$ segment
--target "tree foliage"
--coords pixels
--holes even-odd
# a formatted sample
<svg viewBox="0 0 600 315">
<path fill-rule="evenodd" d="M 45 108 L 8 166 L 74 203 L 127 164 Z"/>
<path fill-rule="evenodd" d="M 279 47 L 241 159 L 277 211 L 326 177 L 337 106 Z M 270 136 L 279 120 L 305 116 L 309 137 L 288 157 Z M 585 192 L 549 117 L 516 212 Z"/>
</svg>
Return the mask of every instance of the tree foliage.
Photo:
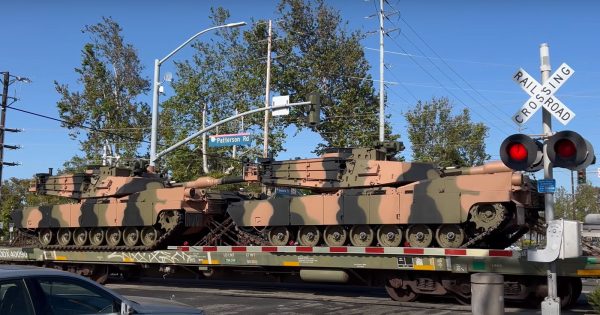
<svg viewBox="0 0 600 315">
<path fill-rule="evenodd" d="M 278 11 L 282 18 L 280 25 L 283 35 L 280 45 L 280 55 L 275 64 L 277 70 L 275 80 L 277 91 L 282 94 L 305 96 L 312 92 L 319 92 L 322 96 L 322 123 L 316 129 L 325 142 L 318 145 L 317 152 L 328 146 L 343 147 L 372 145 L 378 138 L 378 126 L 379 98 L 373 87 L 373 80 L 369 74 L 370 66 L 364 55 L 360 41 L 365 36 L 359 31 L 350 32 L 347 28 L 347 22 L 343 21 L 338 11 L 328 6 L 322 1 L 282 0 L 278 7 Z M 396 140 L 399 135 L 391 135 L 391 129 L 388 124 L 385 131 L 387 140 Z M 288 122 L 301 128 L 305 126 L 305 119 Z"/>
<path fill-rule="evenodd" d="M 83 32 L 89 35 L 91 41 L 83 46 L 81 66 L 74 70 L 79 77 L 77 82 L 82 85 L 82 90 L 71 89 L 67 84 L 61 84 L 55 81 L 55 88 L 61 97 L 57 104 L 60 117 L 67 122 L 62 124 L 69 129 L 71 138 L 79 140 L 85 159 L 98 161 L 106 140 L 115 147 L 115 152 L 125 158 L 133 158 L 141 142 L 148 133 L 146 128 L 150 125 L 149 118 L 149 108 L 147 104 L 138 100 L 139 96 L 149 91 L 149 81 L 141 76 L 142 66 L 133 45 L 125 43 L 120 25 L 110 18 L 103 18 L 101 23 L 85 26 Z M 92 128 L 82 130 L 81 124 Z"/>
<path fill-rule="evenodd" d="M 408 135 L 412 148 L 414 161 L 435 163 L 442 167 L 455 166 L 471 166 L 483 164 L 484 161 L 490 158 L 485 152 L 485 145 L 484 140 L 487 135 L 489 128 L 482 123 L 475 123 L 471 121 L 469 110 L 465 108 L 457 115 L 453 115 L 453 107 L 447 98 L 433 99 L 429 102 L 418 102 L 415 107 L 404 113 L 408 124 Z"/>
<path fill-rule="evenodd" d="M 363 35 L 359 32 L 349 32 L 338 11 L 326 6 L 324 1 L 282 0 L 277 9 L 278 19 L 273 22 L 272 40 L 271 89 L 274 95 L 290 95 L 292 102 L 306 101 L 310 93 L 316 92 L 321 94 L 321 110 L 322 124 L 314 129 L 325 141 L 316 148 L 317 152 L 327 146 L 341 147 L 371 145 L 378 137 L 378 99 L 368 72 L 370 68 L 360 44 Z M 193 59 L 177 63 L 178 80 L 173 83 L 176 95 L 163 103 L 164 109 L 161 118 L 161 134 L 165 143 L 173 143 L 184 138 L 194 131 L 201 130 L 201 116 L 203 105 L 208 107 L 208 125 L 230 116 L 237 111 L 242 112 L 264 106 L 265 99 L 268 22 L 260 19 L 254 23 L 250 29 L 242 32 L 238 29 L 223 28 L 216 31 L 217 37 L 193 44 L 196 51 Z M 189 179 L 189 174 L 201 171 L 200 139 L 194 139 L 186 146 L 166 158 L 168 167 L 173 170 L 174 177 Z M 292 108 L 290 116 L 270 118 L 269 135 L 269 152 L 275 156 L 284 149 L 285 128 L 292 126 L 301 129 L 306 127 L 306 108 Z M 246 156 L 262 156 L 263 112 L 245 117 L 243 130 L 251 133 L 255 142 L 252 148 L 244 149 Z M 240 165 L 230 160 L 232 150 L 209 148 L 212 169 L 216 171 Z M 222 8 L 212 9 L 210 17 L 214 25 L 226 24 L 230 13 Z M 240 121 L 219 127 L 218 133 L 240 132 Z M 391 135 L 389 124 L 386 128 L 387 140 L 397 139 L 398 135 Z"/>
<path fill-rule="evenodd" d="M 587 214 L 596 213 L 600 213 L 600 189 L 589 184 L 584 184 L 576 186 L 574 197 L 565 187 L 558 187 L 554 195 L 555 199 L 555 217 L 583 221 Z"/>
</svg>

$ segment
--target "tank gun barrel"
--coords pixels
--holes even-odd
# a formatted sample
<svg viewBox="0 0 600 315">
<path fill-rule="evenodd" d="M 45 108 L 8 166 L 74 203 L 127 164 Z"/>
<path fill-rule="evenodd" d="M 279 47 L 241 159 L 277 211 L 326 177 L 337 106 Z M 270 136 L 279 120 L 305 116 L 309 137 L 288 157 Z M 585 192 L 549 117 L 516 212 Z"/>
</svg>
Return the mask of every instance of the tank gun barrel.
<svg viewBox="0 0 600 315">
<path fill-rule="evenodd" d="M 246 182 L 242 176 L 236 176 L 217 178 L 210 177 L 200 177 L 196 180 L 183 183 L 184 188 L 195 188 L 197 189 L 206 188 L 219 185 Z"/>
<path fill-rule="evenodd" d="M 456 169 L 445 169 L 443 174 L 450 175 L 469 175 L 488 174 L 504 172 L 512 172 L 513 170 L 509 168 L 500 161 L 493 161 L 480 166 L 458 168 Z"/>
</svg>

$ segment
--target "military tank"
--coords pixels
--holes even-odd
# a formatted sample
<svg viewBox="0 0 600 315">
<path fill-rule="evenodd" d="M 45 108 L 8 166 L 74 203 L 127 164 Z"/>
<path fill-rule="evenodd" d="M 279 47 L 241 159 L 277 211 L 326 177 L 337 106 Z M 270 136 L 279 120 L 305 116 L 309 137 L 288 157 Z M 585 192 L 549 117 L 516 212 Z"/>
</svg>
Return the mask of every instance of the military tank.
<svg viewBox="0 0 600 315">
<path fill-rule="evenodd" d="M 242 200 L 243 196 L 232 192 L 211 192 L 200 188 L 241 181 L 242 177 L 217 179 L 205 177 L 187 183 L 171 184 L 166 179 L 144 169 L 138 163 L 131 167 L 101 166 L 91 166 L 83 173 L 55 175 L 50 172 L 36 174 L 29 190 L 38 194 L 60 196 L 71 199 L 72 203 L 25 208 L 12 214 L 14 224 L 23 234 L 36 237 L 43 248 L 59 249 L 136 250 L 149 250 L 173 243 L 183 236 L 201 234 L 214 218 L 224 215 L 227 206 L 230 202 Z"/>
<path fill-rule="evenodd" d="M 261 231 L 272 245 L 335 246 L 372 246 L 393 247 L 397 246 L 457 248 L 461 247 L 502 248 L 510 245 L 539 222 L 538 211 L 543 211 L 543 199 L 527 175 L 510 170 L 500 162 L 492 162 L 482 166 L 448 169 L 439 169 L 434 164 L 402 162 L 393 158 L 403 147 L 401 143 L 386 142 L 371 148 L 329 149 L 319 158 L 278 161 L 263 158 L 254 164 L 246 164 L 243 177 L 247 181 L 259 182 L 276 191 L 281 187 L 295 190 L 301 193 L 283 195 L 278 193 L 260 200 L 242 200 L 231 204 L 227 211 L 238 228 Z"/>
</svg>

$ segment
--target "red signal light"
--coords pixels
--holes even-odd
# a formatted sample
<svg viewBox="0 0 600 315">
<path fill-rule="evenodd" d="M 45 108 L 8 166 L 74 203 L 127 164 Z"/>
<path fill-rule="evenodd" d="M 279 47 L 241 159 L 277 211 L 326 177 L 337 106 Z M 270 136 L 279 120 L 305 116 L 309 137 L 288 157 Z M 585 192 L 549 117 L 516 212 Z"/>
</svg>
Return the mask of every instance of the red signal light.
<svg viewBox="0 0 600 315">
<path fill-rule="evenodd" d="M 575 145 L 573 142 L 567 139 L 561 139 L 554 144 L 554 149 L 559 157 L 560 158 L 566 159 L 568 158 L 572 158 L 577 152 Z"/>
<path fill-rule="evenodd" d="M 527 157 L 527 150 L 523 144 L 521 143 L 509 143 L 507 147 L 507 151 L 510 158 L 517 161 L 522 161 L 526 159 Z"/>
<path fill-rule="evenodd" d="M 534 140 L 528 136 L 523 134 L 513 134 L 505 139 L 502 143 L 500 149 L 500 154 L 502 162 L 511 169 L 519 171 L 536 171 L 542 168 L 542 144 L 538 141 Z"/>
<path fill-rule="evenodd" d="M 593 147 L 589 141 L 585 139 L 580 135 L 574 131 L 564 130 L 552 135 L 547 141 L 547 154 L 549 159 L 554 167 L 566 168 L 572 170 L 580 170 L 584 169 L 588 166 L 595 163 L 595 157 Z"/>
</svg>

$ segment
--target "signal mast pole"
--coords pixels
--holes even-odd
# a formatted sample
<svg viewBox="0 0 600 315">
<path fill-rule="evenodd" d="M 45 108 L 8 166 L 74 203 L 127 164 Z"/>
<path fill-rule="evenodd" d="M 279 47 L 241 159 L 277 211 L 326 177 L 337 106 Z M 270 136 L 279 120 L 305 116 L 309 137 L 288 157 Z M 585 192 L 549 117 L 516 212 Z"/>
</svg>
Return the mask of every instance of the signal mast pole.
<svg viewBox="0 0 600 315">
<path fill-rule="evenodd" d="M 547 272 L 548 290 L 548 296 L 542 304 L 542 314 L 560 314 L 560 303 L 557 294 L 557 272 L 556 261 L 549 262 L 549 268 Z M 549 47 L 547 43 L 542 43 L 540 47 L 540 54 L 541 64 L 540 68 L 541 72 L 541 83 L 542 85 L 549 79 L 551 70 L 549 52 Z M 545 203 L 545 219 L 547 224 L 554 219 L 554 197 L 552 192 L 546 192 L 544 197 Z M 544 141 L 543 150 L 544 179 L 553 179 L 552 164 L 547 154 L 548 150 L 546 141 Z M 546 138 L 552 136 L 551 113 L 546 108 L 542 108 L 543 112 L 542 120 L 543 128 L 543 133 Z M 545 308 L 545 302 L 548 307 L 547 312 L 544 312 Z"/>
</svg>

